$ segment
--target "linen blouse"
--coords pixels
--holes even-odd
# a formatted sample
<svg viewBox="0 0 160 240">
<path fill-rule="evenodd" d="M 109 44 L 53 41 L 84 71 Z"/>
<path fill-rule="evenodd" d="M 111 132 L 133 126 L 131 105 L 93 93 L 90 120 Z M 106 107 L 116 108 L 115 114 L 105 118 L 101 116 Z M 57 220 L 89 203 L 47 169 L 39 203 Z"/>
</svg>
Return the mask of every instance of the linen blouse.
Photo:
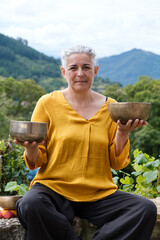
<svg viewBox="0 0 160 240">
<path fill-rule="evenodd" d="M 110 97 L 99 110 L 88 120 L 85 119 L 76 112 L 67 101 L 60 90 L 42 96 L 38 101 L 32 116 L 31 121 L 40 122 L 46 122 L 48 125 L 48 134 L 44 145 L 39 145 L 40 152 L 39 156 L 34 167 L 28 163 L 24 153 L 25 162 L 28 168 L 32 170 L 39 167 L 39 170 L 35 177 L 31 183 L 31 186 L 37 182 L 41 183 L 70 200 L 75 201 L 95 201 L 103 198 L 115 192 L 117 188 L 112 179 L 111 168 L 118 170 L 127 166 L 130 160 L 129 153 L 129 149 L 130 145 L 128 140 L 122 152 L 119 156 L 115 156 L 115 135 L 117 127 L 117 123 L 113 122 L 108 111 L 108 103 L 116 101 Z"/>
</svg>

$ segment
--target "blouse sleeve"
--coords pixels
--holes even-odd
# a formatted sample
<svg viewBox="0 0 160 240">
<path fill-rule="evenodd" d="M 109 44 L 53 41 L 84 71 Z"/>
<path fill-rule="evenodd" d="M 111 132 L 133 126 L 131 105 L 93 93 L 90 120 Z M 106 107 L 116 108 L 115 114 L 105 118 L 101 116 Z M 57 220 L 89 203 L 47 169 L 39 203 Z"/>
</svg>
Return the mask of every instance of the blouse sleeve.
<svg viewBox="0 0 160 240">
<path fill-rule="evenodd" d="M 111 168 L 116 169 L 114 170 L 119 170 L 124 168 L 129 164 L 130 160 L 129 152 L 130 146 L 130 144 L 129 139 L 127 142 L 124 148 L 119 156 L 116 156 L 115 153 L 115 136 L 117 128 L 117 123 L 114 123 L 114 121 L 111 128 L 112 130 L 110 134 L 110 143 L 109 150 L 110 160 Z"/>
<path fill-rule="evenodd" d="M 44 97 L 45 96 L 41 97 L 37 103 L 32 115 L 31 120 L 33 122 L 47 122 L 45 123 L 49 124 L 49 119 L 47 114 L 45 110 L 44 101 Z M 39 147 L 40 153 L 36 162 L 35 165 L 30 165 L 25 155 L 25 151 L 24 154 L 24 159 L 27 167 L 31 170 L 33 170 L 39 167 L 40 167 L 47 162 L 47 148 L 46 150 L 47 138 L 44 142 L 44 145 L 39 145 Z"/>
</svg>

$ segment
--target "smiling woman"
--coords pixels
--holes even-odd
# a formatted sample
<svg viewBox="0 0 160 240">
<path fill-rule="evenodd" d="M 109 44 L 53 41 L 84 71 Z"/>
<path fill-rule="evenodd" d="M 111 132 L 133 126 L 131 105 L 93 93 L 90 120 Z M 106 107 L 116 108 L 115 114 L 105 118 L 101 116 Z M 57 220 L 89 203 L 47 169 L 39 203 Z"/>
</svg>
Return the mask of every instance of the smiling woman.
<svg viewBox="0 0 160 240">
<path fill-rule="evenodd" d="M 108 111 L 108 104 L 116 101 L 109 97 L 107 98 L 91 89 L 94 78 L 99 70 L 95 60 L 95 52 L 90 48 L 83 46 L 77 46 L 64 52 L 61 70 L 62 74 L 67 81 L 68 85 L 67 89 L 52 92 L 41 97 L 38 101 L 32 116 L 32 121 L 39 122 L 46 122 L 48 125 L 48 131 L 47 138 L 40 143 L 36 142 L 29 143 L 28 141 L 20 142 L 16 139 L 15 143 L 19 144 L 25 147 L 25 152 L 24 157 L 27 167 L 32 170 L 38 168 L 40 169 L 31 183 L 31 189 L 17 202 L 17 213 L 21 223 L 28 231 L 29 240 L 35 239 L 62 240 L 77 240 L 78 238 L 71 225 L 75 215 L 81 218 L 88 220 L 98 227 L 93 239 L 98 240 L 106 239 L 111 240 L 115 239 L 138 240 L 149 240 L 156 220 L 156 208 L 154 203 L 142 197 L 118 191 L 115 183 L 113 182 L 111 168 L 116 170 L 124 168 L 128 165 L 130 160 L 129 153 L 129 132 L 147 124 L 137 118 L 133 123 L 130 119 L 124 126 L 118 119 L 117 123 L 112 120 Z"/>
</svg>

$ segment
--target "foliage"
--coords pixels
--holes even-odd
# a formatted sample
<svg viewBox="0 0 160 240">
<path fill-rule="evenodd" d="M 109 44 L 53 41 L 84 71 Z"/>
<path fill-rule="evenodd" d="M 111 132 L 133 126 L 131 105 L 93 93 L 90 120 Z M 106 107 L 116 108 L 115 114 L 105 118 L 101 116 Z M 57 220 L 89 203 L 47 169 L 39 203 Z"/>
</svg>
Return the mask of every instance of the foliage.
<svg viewBox="0 0 160 240">
<path fill-rule="evenodd" d="M 25 185 L 27 184 L 22 184 L 18 185 L 16 181 L 10 181 L 12 182 L 8 182 L 6 186 L 4 191 L 7 192 L 12 192 L 10 193 L 17 192 L 18 195 L 23 195 L 29 190 L 29 186 Z"/>
<path fill-rule="evenodd" d="M 119 83 L 116 83 L 109 80 L 109 78 L 106 78 L 104 79 L 100 77 L 96 76 L 93 82 L 92 88 L 93 90 L 98 92 L 101 93 L 105 90 L 104 89 L 113 87 L 111 86 L 115 84 L 116 84 L 118 88 L 119 87 L 123 86 Z"/>
<path fill-rule="evenodd" d="M 141 149 L 143 152 L 147 152 L 150 155 L 155 157 L 159 155 L 160 153 L 160 81 L 158 80 L 154 80 L 150 77 L 143 76 L 138 78 L 140 79 L 133 85 L 128 85 L 124 87 L 119 87 L 119 86 L 115 84 L 111 86 L 110 86 L 105 90 L 104 95 L 109 96 L 115 99 L 119 102 L 151 102 L 151 111 L 150 116 L 148 120 L 148 125 L 144 126 L 143 128 L 139 128 L 135 130 L 130 133 L 131 151 L 130 150 L 131 156 L 132 159 L 133 157 L 133 150 L 137 148 Z"/>
<path fill-rule="evenodd" d="M 0 54 L 1 60 L 7 59 L 10 61 L 10 60 L 14 60 L 13 64 L 16 64 L 13 66 L 17 66 L 17 73 L 22 71 L 23 73 L 23 67 L 25 66 L 25 61 L 24 60 L 30 59 L 31 61 L 32 59 L 35 64 L 37 63 L 37 65 L 40 60 L 44 68 L 47 66 L 49 66 L 50 72 L 57 70 L 60 63 L 60 61 L 53 58 L 54 57 L 49 57 L 44 54 L 39 52 L 32 48 L 28 46 L 28 41 L 21 38 L 16 39 L 0 34 Z M 21 62 L 19 62 L 17 57 L 19 57 L 26 58 L 20 63 L 23 63 L 24 65 L 19 65 L 19 69 L 18 71 L 18 66 L 17 64 Z M 9 66 L 8 63 L 10 62 L 5 62 L 5 60 L 2 65 L 3 66 L 7 68 Z M 26 64 L 27 70 L 32 70 L 32 68 L 30 69 L 28 69 L 28 63 Z M 48 64 L 52 64 L 52 66 L 48 65 L 44 65 L 48 63 Z M 29 66 L 32 67 L 31 65 Z M 40 71 L 42 70 L 41 68 Z"/>
<path fill-rule="evenodd" d="M 32 113 L 37 101 L 40 97 L 46 93 L 45 90 L 34 81 L 29 79 L 27 79 L 20 81 L 16 80 L 12 78 L 0 78 L 0 105 L 1 109 L 0 114 L 0 125 L 1 129 L 0 134 L 0 138 L 6 138 L 8 137 L 9 129 L 9 123 L 11 119 L 22 120 L 26 120 L 24 121 L 30 120 L 31 116 Z"/>
<path fill-rule="evenodd" d="M 160 194 L 160 159 L 156 159 L 143 152 L 136 149 L 134 152 L 134 158 L 135 158 L 132 165 L 133 166 L 133 170 L 130 174 L 123 172 L 123 177 L 121 178 L 119 177 L 119 173 L 115 173 L 115 171 L 113 172 L 115 175 L 113 179 L 118 186 L 120 190 L 127 192 L 133 192 L 136 194 L 151 198 L 155 198 L 159 196 Z"/>
<path fill-rule="evenodd" d="M 103 93 L 104 95 L 112 98 L 119 102 L 126 102 L 128 101 L 128 97 L 126 91 L 121 86 L 117 84 L 113 84 L 113 85 L 108 86 L 104 92 Z"/>
<path fill-rule="evenodd" d="M 1 165 L 0 172 L 1 172 L 0 177 L 0 194 L 2 195 L 6 195 L 5 188 L 8 182 L 12 182 L 16 181 L 18 186 L 19 185 L 24 184 L 28 186 L 29 185 L 29 181 L 27 179 L 27 172 L 29 171 L 26 166 L 23 157 L 23 153 L 24 149 L 18 145 L 14 144 L 14 142 L 10 139 L 6 141 L 4 140 L 0 141 L 0 154 L 1 158 L 0 167 Z"/>
<path fill-rule="evenodd" d="M 6 77 L 11 77 L 19 80 L 24 79 L 32 79 L 37 83 L 41 82 L 43 87 L 46 89 L 48 86 L 45 79 L 52 79 L 52 87 L 54 90 L 57 89 L 57 78 L 61 78 L 61 86 L 65 86 L 66 82 L 62 79 L 60 69 L 60 59 L 56 59 L 52 57 L 49 57 L 43 54 L 28 46 L 28 41 L 21 38 L 15 39 L 10 37 L 0 34 L 0 75 Z"/>
<path fill-rule="evenodd" d="M 7 98 L 6 93 L 2 90 L 0 90 L 1 91 L 0 96 L 0 136 L 6 136 L 6 134 L 8 131 L 9 118 L 8 113 L 8 107 L 11 106 L 11 102 L 10 99 Z"/>
</svg>

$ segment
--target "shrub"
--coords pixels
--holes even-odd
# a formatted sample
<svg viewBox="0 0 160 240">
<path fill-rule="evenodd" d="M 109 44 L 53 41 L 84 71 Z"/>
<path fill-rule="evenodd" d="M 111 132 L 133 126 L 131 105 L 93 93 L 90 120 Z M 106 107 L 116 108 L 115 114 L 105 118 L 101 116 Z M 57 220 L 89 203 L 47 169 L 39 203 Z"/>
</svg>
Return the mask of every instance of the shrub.
<svg viewBox="0 0 160 240">
<path fill-rule="evenodd" d="M 0 173 L 0 195 L 10 195 L 11 193 L 6 193 L 5 190 L 6 185 L 10 182 L 16 182 L 18 186 L 19 185 L 24 184 L 27 186 L 29 186 L 29 182 L 27 178 L 27 174 L 29 171 L 26 166 L 23 158 L 23 154 L 24 148 L 18 145 L 14 144 L 13 140 L 9 139 L 5 141 L 5 140 L 0 141 Z M 13 194 L 15 194 L 14 190 L 12 193 Z"/>
<path fill-rule="evenodd" d="M 137 149 L 134 152 L 134 160 L 132 166 L 134 170 L 129 174 L 124 172 L 123 171 L 123 176 L 121 179 L 115 171 L 112 172 L 115 174 L 114 181 L 118 186 L 120 190 L 127 192 L 132 192 L 136 194 L 144 196 L 150 198 L 155 198 L 159 196 L 160 194 L 160 159 L 156 159 L 152 157 L 145 153 L 143 153 Z M 122 173 L 122 171 L 119 172 Z"/>
</svg>

